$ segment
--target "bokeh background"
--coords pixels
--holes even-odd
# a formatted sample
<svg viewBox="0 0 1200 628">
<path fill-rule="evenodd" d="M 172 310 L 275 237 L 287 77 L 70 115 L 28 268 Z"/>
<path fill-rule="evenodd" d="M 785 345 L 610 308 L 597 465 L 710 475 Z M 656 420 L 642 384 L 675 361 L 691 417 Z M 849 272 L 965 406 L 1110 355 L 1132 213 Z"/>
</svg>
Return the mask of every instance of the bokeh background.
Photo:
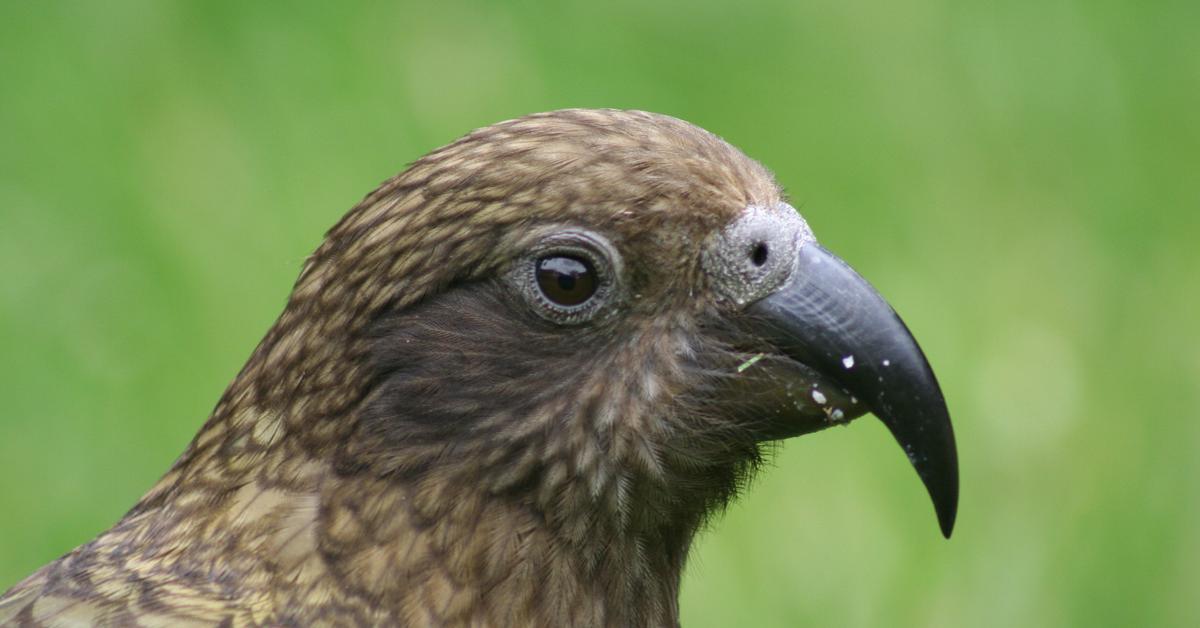
<svg viewBox="0 0 1200 628">
<path fill-rule="evenodd" d="M 673 114 L 715 131 L 772 168 L 824 242 L 871 279 L 907 319 L 939 374 L 955 421 L 962 465 L 962 505 L 955 537 L 942 540 L 921 485 L 883 426 L 870 419 L 784 444 L 745 497 L 700 538 L 685 578 L 682 605 L 687 626 L 1195 626 L 1200 618 L 1200 3 L 1069 0 L 849 2 L 571 1 L 567 2 L 273 3 L 114 1 L 0 4 L 0 590 L 113 523 L 174 460 L 279 311 L 302 261 L 333 222 L 375 185 L 424 153 L 476 127 L 526 113 L 571 106 L 639 108 Z"/>
</svg>

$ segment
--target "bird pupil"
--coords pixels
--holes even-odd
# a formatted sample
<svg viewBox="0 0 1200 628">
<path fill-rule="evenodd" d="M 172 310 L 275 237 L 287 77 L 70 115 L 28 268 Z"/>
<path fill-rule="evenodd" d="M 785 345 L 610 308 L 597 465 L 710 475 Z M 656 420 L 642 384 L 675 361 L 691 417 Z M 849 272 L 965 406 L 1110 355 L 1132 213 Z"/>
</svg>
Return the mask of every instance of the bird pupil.
<svg viewBox="0 0 1200 628">
<path fill-rule="evenodd" d="M 576 306 L 582 304 L 592 297 L 596 290 L 596 273 L 587 261 L 573 256 L 563 255 L 553 255 L 540 258 L 536 263 L 536 278 L 538 287 L 546 298 L 553 303 L 564 306 Z"/>
</svg>

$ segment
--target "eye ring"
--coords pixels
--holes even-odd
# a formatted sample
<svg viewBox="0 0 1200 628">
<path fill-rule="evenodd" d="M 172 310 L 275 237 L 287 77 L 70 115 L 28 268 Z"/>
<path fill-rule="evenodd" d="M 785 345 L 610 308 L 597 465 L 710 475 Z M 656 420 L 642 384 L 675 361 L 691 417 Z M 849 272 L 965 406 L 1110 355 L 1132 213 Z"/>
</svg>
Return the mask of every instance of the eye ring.
<svg viewBox="0 0 1200 628">
<path fill-rule="evenodd" d="M 545 238 L 518 260 L 510 277 L 513 285 L 537 314 L 551 322 L 561 325 L 576 325 L 590 320 L 602 312 L 610 310 L 620 270 L 620 256 L 606 240 L 598 235 L 582 230 L 570 229 L 555 233 Z"/>
</svg>

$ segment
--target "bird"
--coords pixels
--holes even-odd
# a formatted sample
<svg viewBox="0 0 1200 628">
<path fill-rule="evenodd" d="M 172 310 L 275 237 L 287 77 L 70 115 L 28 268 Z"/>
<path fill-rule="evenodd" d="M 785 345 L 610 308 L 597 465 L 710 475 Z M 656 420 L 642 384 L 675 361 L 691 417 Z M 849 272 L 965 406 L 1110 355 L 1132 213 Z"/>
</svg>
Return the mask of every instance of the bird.
<svg viewBox="0 0 1200 628">
<path fill-rule="evenodd" d="M 19 582 L 0 599 L 0 624 L 20 626 L 315 626 L 424 625 L 678 626 L 680 577 L 695 535 L 741 493 L 773 443 L 873 414 L 893 433 L 931 496 L 943 535 L 952 531 L 958 500 L 957 454 L 946 402 L 924 353 L 894 310 L 866 280 L 819 243 L 770 171 L 718 136 L 675 117 L 635 110 L 567 109 L 516 118 L 479 129 L 418 159 L 347 212 L 305 261 L 283 310 L 177 461 L 113 527 Z"/>
</svg>

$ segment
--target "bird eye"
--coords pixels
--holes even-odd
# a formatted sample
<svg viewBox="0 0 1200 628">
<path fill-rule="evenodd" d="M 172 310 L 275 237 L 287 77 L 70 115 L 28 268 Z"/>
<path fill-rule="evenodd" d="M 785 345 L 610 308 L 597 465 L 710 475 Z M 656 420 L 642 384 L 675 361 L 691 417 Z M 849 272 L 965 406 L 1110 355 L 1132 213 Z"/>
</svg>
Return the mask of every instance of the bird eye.
<svg viewBox="0 0 1200 628">
<path fill-rule="evenodd" d="M 539 289 L 547 300 L 555 304 L 568 307 L 579 306 L 586 302 L 596 293 L 598 281 L 595 270 L 586 260 L 571 256 L 559 255 L 552 255 L 539 258 L 536 263 L 536 281 Z"/>
<path fill-rule="evenodd" d="M 576 326 L 592 320 L 599 315 L 613 312 L 620 299 L 622 259 L 618 251 L 600 234 L 577 228 L 558 228 L 531 244 L 524 255 L 517 259 L 506 276 L 506 281 L 538 315 L 558 326 Z"/>
</svg>

